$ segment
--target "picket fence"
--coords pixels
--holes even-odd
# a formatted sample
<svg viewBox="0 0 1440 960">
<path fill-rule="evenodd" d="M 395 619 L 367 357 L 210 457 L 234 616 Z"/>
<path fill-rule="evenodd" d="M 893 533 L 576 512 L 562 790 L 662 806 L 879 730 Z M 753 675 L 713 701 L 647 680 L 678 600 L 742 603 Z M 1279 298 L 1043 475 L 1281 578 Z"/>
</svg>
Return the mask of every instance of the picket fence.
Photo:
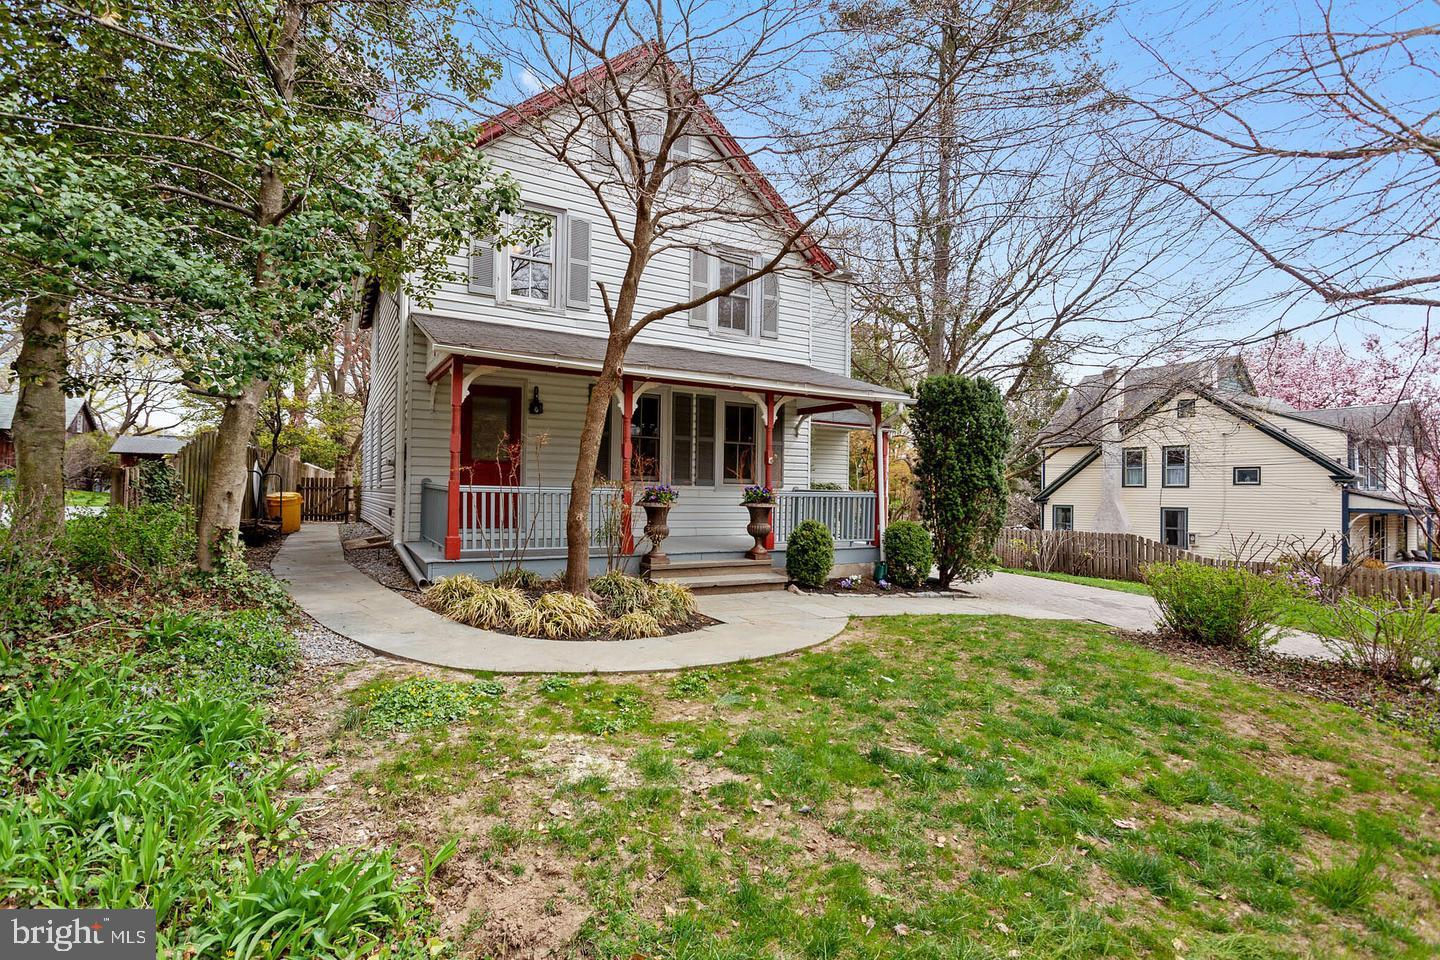
<svg viewBox="0 0 1440 960">
<path fill-rule="evenodd" d="M 1143 581 L 1143 569 L 1150 564 L 1189 561 L 1210 566 L 1230 567 L 1241 566 L 1258 573 L 1266 572 L 1271 565 L 1261 562 L 1242 562 L 1208 557 L 1132 534 L 1040 530 L 1010 528 L 1002 531 L 996 543 L 996 554 L 1002 566 L 1137 582 Z M 1440 577 L 1419 571 L 1403 571 L 1355 565 L 1321 567 L 1320 575 L 1331 586 L 1340 585 L 1354 595 L 1391 597 L 1428 596 L 1440 603 Z"/>
</svg>

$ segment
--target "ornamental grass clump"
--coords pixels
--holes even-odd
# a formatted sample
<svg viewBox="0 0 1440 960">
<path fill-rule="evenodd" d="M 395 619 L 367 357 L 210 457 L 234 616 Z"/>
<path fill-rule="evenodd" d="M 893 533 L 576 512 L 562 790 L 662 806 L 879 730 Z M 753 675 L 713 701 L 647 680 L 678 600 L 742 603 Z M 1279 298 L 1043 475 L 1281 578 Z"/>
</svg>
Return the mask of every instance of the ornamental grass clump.
<svg viewBox="0 0 1440 960">
<path fill-rule="evenodd" d="M 463 574 L 441 579 L 425 591 L 423 598 L 426 605 L 452 620 L 482 629 L 511 630 L 526 616 L 531 603 L 525 593 L 517 588 L 483 583 Z"/>
<path fill-rule="evenodd" d="M 514 625 L 515 632 L 527 636 L 559 640 L 580 639 L 594 634 L 604 622 L 604 613 L 595 602 L 586 597 L 559 591 L 539 596 Z"/>
<path fill-rule="evenodd" d="M 644 607 L 648 584 L 642 579 L 625 574 L 619 571 L 612 571 L 591 581 L 589 590 L 598 597 L 607 616 L 612 617 L 619 617 Z"/>
<path fill-rule="evenodd" d="M 607 629 L 608 636 L 616 640 L 625 640 L 659 636 L 663 632 L 660 622 L 649 613 L 643 610 L 633 610 L 611 620 Z"/>
<path fill-rule="evenodd" d="M 669 626 L 685 622 L 697 613 L 697 604 L 693 593 L 682 584 L 664 580 L 659 580 L 648 585 L 642 605 L 642 609 L 662 625 Z"/>
<path fill-rule="evenodd" d="M 1211 566 L 1190 561 L 1146 566 L 1142 573 L 1161 611 L 1161 625 L 1184 639 L 1204 645 L 1259 652 L 1275 643 L 1276 623 L 1293 594 L 1282 582 L 1236 567 Z"/>
</svg>

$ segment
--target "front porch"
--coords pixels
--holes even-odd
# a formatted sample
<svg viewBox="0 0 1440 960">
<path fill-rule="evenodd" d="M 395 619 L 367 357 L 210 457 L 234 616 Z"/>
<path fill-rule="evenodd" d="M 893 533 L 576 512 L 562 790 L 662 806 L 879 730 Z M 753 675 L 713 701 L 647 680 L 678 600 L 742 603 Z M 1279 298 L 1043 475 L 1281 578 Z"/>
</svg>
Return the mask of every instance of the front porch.
<svg viewBox="0 0 1440 960">
<path fill-rule="evenodd" d="M 508 566 L 521 565 L 546 577 L 562 573 L 566 562 L 565 520 L 570 502 L 569 488 L 460 485 L 460 556 L 446 556 L 449 487 L 424 480 L 421 485 L 421 538 L 404 545 L 428 578 L 464 573 L 481 578 L 492 578 Z M 880 556 L 875 537 L 876 496 L 872 491 L 777 490 L 772 535 L 768 544 L 774 568 L 784 569 L 788 535 L 802 520 L 815 519 L 825 524 L 835 539 L 837 575 L 868 573 Z M 673 535 L 664 540 L 664 550 L 675 565 L 724 562 L 742 556 L 754 543 L 743 531 L 748 517 L 735 495 L 730 504 L 730 532 L 702 505 L 691 505 L 692 512 L 703 515 L 686 520 L 684 498 L 672 511 L 671 528 L 694 530 L 715 527 L 714 531 Z M 643 510 L 630 507 L 630 542 L 616 542 L 627 508 L 616 487 L 593 490 L 589 509 L 591 573 L 602 574 L 614 560 L 625 571 L 637 574 L 649 545 L 643 536 Z"/>
</svg>

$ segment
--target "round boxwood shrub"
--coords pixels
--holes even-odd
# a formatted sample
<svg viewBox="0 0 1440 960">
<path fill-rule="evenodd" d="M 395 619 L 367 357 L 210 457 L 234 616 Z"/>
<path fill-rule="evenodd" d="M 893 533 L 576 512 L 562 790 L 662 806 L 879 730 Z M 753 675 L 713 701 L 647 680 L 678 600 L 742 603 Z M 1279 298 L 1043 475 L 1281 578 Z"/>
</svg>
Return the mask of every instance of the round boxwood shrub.
<svg viewBox="0 0 1440 960">
<path fill-rule="evenodd" d="M 901 587 L 914 588 L 924 584 L 933 565 L 933 545 L 930 533 L 920 524 L 914 521 L 900 520 L 889 526 L 884 534 L 884 553 L 889 581 Z"/>
<path fill-rule="evenodd" d="M 829 529 L 818 520 L 808 519 L 798 524 L 789 535 L 786 548 L 786 571 L 790 579 L 803 586 L 822 587 L 827 581 L 834 562 L 834 542 Z"/>
</svg>

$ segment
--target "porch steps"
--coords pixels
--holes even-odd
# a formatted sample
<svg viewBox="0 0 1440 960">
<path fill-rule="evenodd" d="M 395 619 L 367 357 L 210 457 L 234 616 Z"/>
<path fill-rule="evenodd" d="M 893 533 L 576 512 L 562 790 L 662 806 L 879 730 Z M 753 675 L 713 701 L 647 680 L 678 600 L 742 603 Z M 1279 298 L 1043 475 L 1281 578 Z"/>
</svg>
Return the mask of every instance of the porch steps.
<svg viewBox="0 0 1440 960">
<path fill-rule="evenodd" d="M 687 587 L 696 595 L 731 593 L 741 593 L 784 590 L 788 582 L 787 577 L 773 567 L 769 560 L 720 560 L 676 562 L 664 567 L 648 570 L 648 576 L 652 579 L 671 580 Z"/>
</svg>

